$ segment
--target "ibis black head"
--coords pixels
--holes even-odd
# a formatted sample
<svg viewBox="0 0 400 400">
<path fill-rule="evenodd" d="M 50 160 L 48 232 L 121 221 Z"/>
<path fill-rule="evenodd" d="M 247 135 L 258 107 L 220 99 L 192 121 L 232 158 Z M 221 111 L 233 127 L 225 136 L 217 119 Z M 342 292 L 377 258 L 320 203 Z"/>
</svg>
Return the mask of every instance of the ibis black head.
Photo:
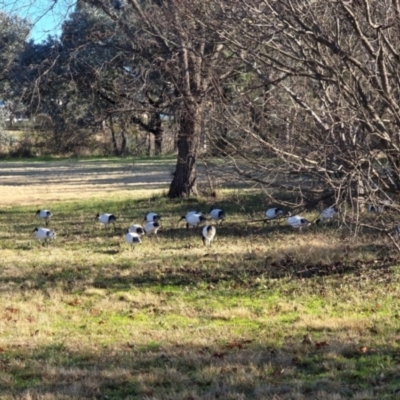
<svg viewBox="0 0 400 400">
<path fill-rule="evenodd" d="M 100 215 L 98 212 L 95 217 L 95 219 L 97 219 L 101 216 Z"/>
<path fill-rule="evenodd" d="M 321 219 L 319 218 L 315 221 L 315 225 L 316 223 L 317 225 L 321 223 Z"/>
<path fill-rule="evenodd" d="M 157 228 L 158 227 L 160 227 L 160 223 L 156 221 L 157 222 L 153 222 L 153 226 Z"/>
<path fill-rule="evenodd" d="M 207 220 L 208 219 L 204 216 L 202 214 L 199 218 L 201 222 L 203 222 Z"/>
<path fill-rule="evenodd" d="M 41 210 L 37 210 L 35 214 L 36 215 L 40 214 Z"/>
<path fill-rule="evenodd" d="M 108 219 L 110 223 L 112 223 L 116 221 L 116 217 L 112 214 L 108 217 L 110 218 Z"/>
<path fill-rule="evenodd" d="M 183 221 L 181 220 L 186 220 L 186 217 L 185 216 L 181 216 L 180 220 L 177 222 Z"/>
<path fill-rule="evenodd" d="M 38 227 L 35 227 L 31 233 L 37 232 L 38 231 Z"/>
</svg>

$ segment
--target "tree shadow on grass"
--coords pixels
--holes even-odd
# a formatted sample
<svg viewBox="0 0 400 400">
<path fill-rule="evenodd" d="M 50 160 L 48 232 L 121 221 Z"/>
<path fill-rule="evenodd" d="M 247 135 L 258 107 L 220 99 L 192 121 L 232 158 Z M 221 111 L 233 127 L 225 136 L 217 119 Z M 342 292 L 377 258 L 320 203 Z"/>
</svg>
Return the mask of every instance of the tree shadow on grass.
<svg viewBox="0 0 400 400">
<path fill-rule="evenodd" d="M 121 251 L 118 249 L 100 249 L 102 250 L 97 250 L 94 252 L 101 254 L 114 255 L 119 253 Z"/>
<path fill-rule="evenodd" d="M 186 343 L 178 344 L 149 341 L 145 344 L 129 343 L 110 346 L 86 347 L 78 344 L 75 348 L 61 343 L 44 346 L 21 345 L 17 344 L 1 351 L 0 356 L 1 375 L 0 390 L 4 399 L 76 399 L 80 398 L 101 399 L 164 399 L 177 400 L 200 399 L 275 399 L 284 400 L 295 399 L 328 400 L 353 398 L 368 399 L 396 399 L 400 388 L 398 367 L 399 357 L 396 350 L 390 346 L 371 349 L 361 347 L 356 343 L 331 340 L 320 342 L 310 341 L 305 343 L 301 336 L 294 332 L 292 336 L 278 346 L 258 337 L 232 337 L 226 340 L 211 341 L 206 345 L 193 345 L 188 339 Z"/>
<path fill-rule="evenodd" d="M 187 250 L 184 254 L 177 244 L 170 251 L 166 250 L 165 241 L 158 242 L 153 238 L 153 244 L 161 244 L 160 254 L 149 257 L 134 251 L 129 251 L 129 256 L 117 260 L 99 264 L 63 265 L 54 260 L 51 264 L 37 265 L 33 268 L 18 270 L 18 276 L 0 275 L 0 283 L 3 292 L 25 290 L 42 290 L 46 292 L 53 287 L 59 287 L 68 279 L 67 292 L 78 291 L 88 285 L 113 291 L 120 290 L 129 290 L 134 287 L 143 288 L 152 288 L 170 286 L 179 288 L 221 284 L 244 289 L 259 288 L 263 281 L 291 278 L 293 282 L 320 277 L 352 275 L 355 279 L 360 276 L 367 276 L 371 279 L 393 280 L 396 275 L 395 270 L 391 267 L 397 263 L 397 258 L 385 253 L 385 245 L 380 250 L 376 244 L 371 250 L 370 245 L 360 245 L 352 250 L 363 255 L 367 251 L 373 254 L 379 250 L 385 256 L 344 260 L 340 243 L 332 254 L 332 246 L 322 245 L 315 249 L 316 254 L 310 253 L 310 247 L 307 242 L 300 246 L 296 245 L 282 252 L 264 251 L 256 247 L 253 251 L 228 253 L 221 253 L 217 244 L 213 247 L 195 246 L 186 243 Z M 123 252 L 117 242 L 113 247 L 93 250 L 104 255 L 114 255 Z M 225 246 L 224 242 L 218 246 Z M 327 258 L 321 258 L 328 254 Z"/>
</svg>

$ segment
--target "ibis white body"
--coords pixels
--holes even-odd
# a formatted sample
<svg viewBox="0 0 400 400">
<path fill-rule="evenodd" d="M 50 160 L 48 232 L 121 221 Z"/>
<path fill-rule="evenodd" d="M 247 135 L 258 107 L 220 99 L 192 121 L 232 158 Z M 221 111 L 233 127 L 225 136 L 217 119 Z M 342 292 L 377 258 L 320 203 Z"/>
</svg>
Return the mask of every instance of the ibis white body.
<svg viewBox="0 0 400 400">
<path fill-rule="evenodd" d="M 203 244 L 206 245 L 210 245 L 216 234 L 216 230 L 215 226 L 209 225 L 208 225 L 204 227 L 202 231 L 202 236 Z"/>
<path fill-rule="evenodd" d="M 321 213 L 319 217 L 316 221 L 317 224 L 332 220 L 332 219 L 336 217 L 338 213 L 338 210 L 334 207 L 331 207 L 324 209 Z"/>
<path fill-rule="evenodd" d="M 134 233 L 140 236 L 144 235 L 144 229 L 141 225 L 137 224 L 134 224 L 130 226 L 128 230 L 130 231 L 128 232 Z"/>
<path fill-rule="evenodd" d="M 133 248 L 133 245 L 141 243 L 141 239 L 139 234 L 132 232 L 127 232 L 125 235 L 125 242 L 132 246 L 130 247 Z"/>
<path fill-rule="evenodd" d="M 287 219 L 287 223 L 294 228 L 299 229 L 300 229 L 311 224 L 312 223 L 308 220 L 300 216 L 296 216 L 291 216 Z"/>
<path fill-rule="evenodd" d="M 36 227 L 33 231 L 32 233 L 34 233 L 36 239 L 39 240 L 46 240 L 54 239 L 56 235 L 54 231 L 47 228 L 40 227 Z"/>
<path fill-rule="evenodd" d="M 99 222 L 105 225 L 110 224 L 114 224 L 116 220 L 116 218 L 113 214 L 109 214 L 105 213 L 106 214 L 97 214 L 96 217 Z"/>
<path fill-rule="evenodd" d="M 158 222 L 160 219 L 161 218 L 159 214 L 152 212 L 148 212 L 145 216 L 143 221 L 152 222 Z"/>
<path fill-rule="evenodd" d="M 49 220 L 52 216 L 52 212 L 48 210 L 38 210 L 35 215 L 39 218 L 44 220 L 46 221 L 46 225 L 48 224 Z"/>
<path fill-rule="evenodd" d="M 222 223 L 223 220 L 225 219 L 226 215 L 224 210 L 216 208 L 212 208 L 209 213 L 211 218 L 216 222 L 220 221 Z"/>
<path fill-rule="evenodd" d="M 265 213 L 265 215 L 268 220 L 278 218 L 278 217 L 283 215 L 284 213 L 283 209 L 279 208 L 269 208 Z"/>
<path fill-rule="evenodd" d="M 144 227 L 144 231 L 147 235 L 151 235 L 152 234 L 157 235 L 158 229 L 159 231 L 160 226 L 159 222 L 148 222 Z"/>
<path fill-rule="evenodd" d="M 200 212 L 190 212 L 185 215 L 187 216 L 182 216 L 181 219 L 186 221 L 186 226 L 188 230 L 190 227 L 191 226 L 196 227 L 201 223 L 205 221 L 206 219 L 202 213 Z"/>
<path fill-rule="evenodd" d="M 187 212 L 186 216 L 187 215 L 192 214 L 197 214 L 202 215 L 204 214 L 200 211 L 198 210 L 195 210 Z"/>
<path fill-rule="evenodd" d="M 188 216 L 193 214 L 194 216 L 194 214 L 198 216 L 204 216 L 204 214 L 200 211 L 196 211 L 192 210 L 194 211 L 188 211 L 185 216 L 181 218 L 181 220 L 184 219 L 185 221 Z"/>
</svg>

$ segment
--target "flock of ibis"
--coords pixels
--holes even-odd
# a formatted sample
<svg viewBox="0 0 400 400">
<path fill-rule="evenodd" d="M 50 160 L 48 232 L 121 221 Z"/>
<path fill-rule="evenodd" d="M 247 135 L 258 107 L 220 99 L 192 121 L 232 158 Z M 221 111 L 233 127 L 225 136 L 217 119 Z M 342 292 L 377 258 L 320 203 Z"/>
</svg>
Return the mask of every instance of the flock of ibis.
<svg viewBox="0 0 400 400">
<path fill-rule="evenodd" d="M 204 245 L 210 245 L 215 237 L 217 230 L 215 225 L 222 224 L 226 217 L 225 211 L 219 208 L 212 207 L 208 218 L 200 211 L 190 211 L 180 218 L 179 222 L 184 220 L 187 229 L 195 228 L 209 220 L 213 221 L 214 224 L 205 225 L 202 230 L 202 240 Z M 317 220 L 313 222 L 296 214 L 292 216 L 290 212 L 286 212 L 281 208 L 277 207 L 268 209 L 265 213 L 264 222 L 286 218 L 286 223 L 296 229 L 301 229 L 314 223 L 318 224 L 333 220 L 338 215 L 338 209 L 333 206 L 323 210 L 320 214 Z M 124 238 L 126 242 L 133 248 L 134 245 L 141 243 L 143 235 L 153 235 L 158 238 L 157 233 L 161 226 L 161 216 L 154 212 L 148 212 L 145 216 L 142 224 L 133 224 L 126 230 Z M 46 227 L 36 227 L 32 232 L 39 241 L 47 242 L 56 237 L 56 233 L 47 227 L 53 215 L 50 210 L 43 209 L 36 212 L 36 216 L 45 222 Z M 111 225 L 116 229 L 115 224 L 117 220 L 116 215 L 109 213 L 104 213 L 95 215 L 95 219 L 104 226 Z"/>
</svg>

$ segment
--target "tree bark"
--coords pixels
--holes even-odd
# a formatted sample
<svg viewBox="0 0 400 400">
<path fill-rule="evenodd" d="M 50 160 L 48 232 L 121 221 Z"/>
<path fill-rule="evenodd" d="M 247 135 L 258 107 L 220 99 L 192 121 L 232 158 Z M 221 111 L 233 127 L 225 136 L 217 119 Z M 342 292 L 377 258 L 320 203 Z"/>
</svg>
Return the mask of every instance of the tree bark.
<svg viewBox="0 0 400 400">
<path fill-rule="evenodd" d="M 114 154 L 115 156 L 119 156 L 119 152 L 116 139 L 115 133 L 114 129 L 112 116 L 109 117 L 110 126 L 111 136 L 113 148 Z"/>
<path fill-rule="evenodd" d="M 122 129 L 121 134 L 121 141 L 120 154 L 122 157 L 125 153 L 127 145 L 127 141 L 126 136 L 124 131 Z"/>
<path fill-rule="evenodd" d="M 154 155 L 157 156 L 161 155 L 162 153 L 163 136 L 164 130 L 162 126 L 162 121 L 159 113 L 154 113 L 154 115 L 150 124 L 152 128 L 152 132 L 154 135 Z"/>
<path fill-rule="evenodd" d="M 162 131 L 161 134 L 156 134 L 154 135 L 155 141 L 155 156 L 158 156 L 162 154 L 162 150 L 163 136 Z"/>
<path fill-rule="evenodd" d="M 172 180 L 168 194 L 169 198 L 187 197 L 188 196 L 197 194 L 197 189 L 196 180 L 197 176 L 196 169 L 196 161 L 199 145 L 202 125 L 203 109 L 203 104 L 196 104 L 186 110 L 180 121 L 178 140 L 178 158 L 173 180 Z"/>
</svg>

